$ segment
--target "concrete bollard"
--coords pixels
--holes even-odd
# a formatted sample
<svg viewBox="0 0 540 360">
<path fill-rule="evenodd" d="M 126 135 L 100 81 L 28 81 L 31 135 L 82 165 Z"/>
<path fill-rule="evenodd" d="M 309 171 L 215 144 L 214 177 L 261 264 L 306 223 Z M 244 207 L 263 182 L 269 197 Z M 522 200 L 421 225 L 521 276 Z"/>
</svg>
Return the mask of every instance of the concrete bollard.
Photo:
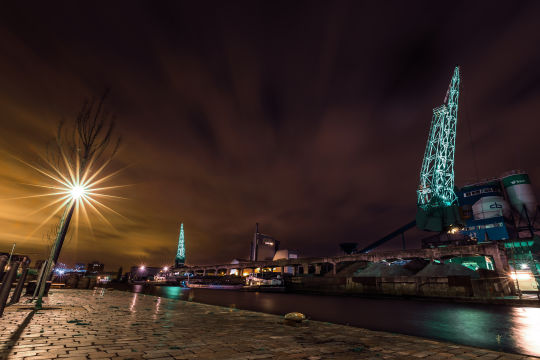
<svg viewBox="0 0 540 360">
<path fill-rule="evenodd" d="M 17 285 L 13 294 L 10 300 L 10 304 L 18 303 L 23 289 L 24 283 L 26 279 L 29 270 L 28 268 L 29 262 L 27 258 L 26 257 L 23 261 L 23 270 L 21 275 L 19 278 Z"/>
<path fill-rule="evenodd" d="M 6 255 L 2 255 L 1 257 L 0 255 L 0 281 L 1 283 L 4 273 L 4 271 L 8 258 Z"/>
<path fill-rule="evenodd" d="M 13 261 L 9 270 L 6 275 L 5 273 L 4 280 L 0 289 L 0 317 L 2 317 L 4 310 L 11 288 L 13 282 L 16 276 L 18 268 L 20 264 L 20 261 Z"/>
</svg>

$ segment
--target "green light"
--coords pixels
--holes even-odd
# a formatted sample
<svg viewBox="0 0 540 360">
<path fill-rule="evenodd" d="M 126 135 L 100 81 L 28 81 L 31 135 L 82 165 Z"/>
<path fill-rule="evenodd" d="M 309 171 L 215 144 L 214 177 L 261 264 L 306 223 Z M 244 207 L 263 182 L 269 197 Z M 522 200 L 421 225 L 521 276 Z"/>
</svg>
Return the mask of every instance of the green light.
<svg viewBox="0 0 540 360">
<path fill-rule="evenodd" d="M 181 223 L 179 239 L 177 252 L 175 260 L 175 264 L 177 267 L 181 264 L 185 264 L 185 249 L 184 234 L 183 223 Z"/>
<path fill-rule="evenodd" d="M 459 88 L 460 79 L 459 74 L 459 67 L 456 67 L 447 92 L 444 104 L 434 109 L 428 140 L 425 151 L 420 176 L 420 183 L 418 191 L 418 205 L 424 209 L 431 207 L 443 207 L 450 206 L 455 203 L 457 198 L 454 189 L 454 160 L 458 106 Z"/>
</svg>

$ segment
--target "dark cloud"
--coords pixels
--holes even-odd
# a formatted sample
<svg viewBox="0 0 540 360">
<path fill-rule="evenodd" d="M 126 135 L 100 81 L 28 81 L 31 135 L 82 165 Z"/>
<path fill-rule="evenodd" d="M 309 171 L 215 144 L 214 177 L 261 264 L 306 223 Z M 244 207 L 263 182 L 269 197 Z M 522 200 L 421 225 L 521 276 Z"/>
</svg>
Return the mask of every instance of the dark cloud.
<svg viewBox="0 0 540 360">
<path fill-rule="evenodd" d="M 418 176 L 433 108 L 442 103 L 455 64 L 461 65 L 463 77 L 456 157 L 456 179 L 459 186 L 480 177 L 493 177 L 509 169 L 522 168 L 529 171 L 538 194 L 540 179 L 540 165 L 536 159 L 538 130 L 540 59 L 540 6 L 535 2 L 371 2 L 249 2 L 70 4 L 35 3 L 29 8 L 10 3 L 0 14 L 0 165 L 3 170 L 0 186 L 3 199 L 35 193 L 35 189 L 21 183 L 45 181 L 10 155 L 35 163 L 60 119 L 73 119 L 85 97 L 98 95 L 109 85 L 112 90 L 108 108 L 118 116 L 118 130 L 125 142 L 109 171 L 129 166 L 109 183 L 131 185 L 111 192 L 128 199 L 106 203 L 125 217 L 107 211 L 108 223 L 92 215 L 92 227 L 82 222 L 76 237 L 66 244 L 62 259 L 71 262 L 101 259 L 110 267 L 172 262 L 181 220 L 185 225 L 188 260 L 193 263 L 207 263 L 247 256 L 255 221 L 261 222 L 262 230 L 281 240 L 284 247 L 299 250 L 302 255 L 335 254 L 341 241 L 356 241 L 366 245 L 414 218 Z M 29 214 L 45 204 L 41 198 L 0 202 L 1 247 L 8 248 L 14 240 L 22 251 L 45 254 L 42 236 L 55 220 L 36 230 L 49 213 Z"/>
</svg>

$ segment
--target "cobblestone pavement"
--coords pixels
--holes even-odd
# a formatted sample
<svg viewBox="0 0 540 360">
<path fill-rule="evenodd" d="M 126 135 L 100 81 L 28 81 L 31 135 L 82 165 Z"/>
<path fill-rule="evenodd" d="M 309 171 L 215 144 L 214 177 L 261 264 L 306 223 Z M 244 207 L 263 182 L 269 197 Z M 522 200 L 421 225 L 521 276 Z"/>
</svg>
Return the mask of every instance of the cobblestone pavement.
<svg viewBox="0 0 540 360">
<path fill-rule="evenodd" d="M 246 360 L 251 359 L 488 359 L 532 359 L 534 358 L 451 344 L 414 337 L 375 331 L 314 321 L 309 321 L 299 327 L 285 324 L 282 317 L 260 313 L 131 293 L 98 289 L 94 290 L 52 290 L 46 309 L 34 313 L 29 309 L 22 306 L 9 306 L 0 322 L 0 350 L 3 358 L 16 359 L 51 359 L 55 358 L 78 359 L 226 359 Z M 20 325 L 26 322 L 26 328 Z"/>
</svg>

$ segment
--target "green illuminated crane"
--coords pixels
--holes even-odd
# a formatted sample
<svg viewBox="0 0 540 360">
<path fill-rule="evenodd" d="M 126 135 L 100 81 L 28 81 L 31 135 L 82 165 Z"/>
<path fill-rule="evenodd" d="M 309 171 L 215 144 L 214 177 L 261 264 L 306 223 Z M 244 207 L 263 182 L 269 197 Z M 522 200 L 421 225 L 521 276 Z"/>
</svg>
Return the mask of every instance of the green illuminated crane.
<svg viewBox="0 0 540 360">
<path fill-rule="evenodd" d="M 433 115 L 428 139 L 421 169 L 417 202 L 418 206 L 417 219 L 417 226 L 424 230 L 441 231 L 460 222 L 456 204 L 456 195 L 454 191 L 454 162 L 459 92 L 460 79 L 459 72 L 459 67 L 456 67 L 453 74 L 443 105 L 433 109 Z"/>
<path fill-rule="evenodd" d="M 181 223 L 179 239 L 177 252 L 175 260 L 175 267 L 179 267 L 184 265 L 185 261 L 185 249 L 184 234 L 183 223 Z"/>
</svg>

